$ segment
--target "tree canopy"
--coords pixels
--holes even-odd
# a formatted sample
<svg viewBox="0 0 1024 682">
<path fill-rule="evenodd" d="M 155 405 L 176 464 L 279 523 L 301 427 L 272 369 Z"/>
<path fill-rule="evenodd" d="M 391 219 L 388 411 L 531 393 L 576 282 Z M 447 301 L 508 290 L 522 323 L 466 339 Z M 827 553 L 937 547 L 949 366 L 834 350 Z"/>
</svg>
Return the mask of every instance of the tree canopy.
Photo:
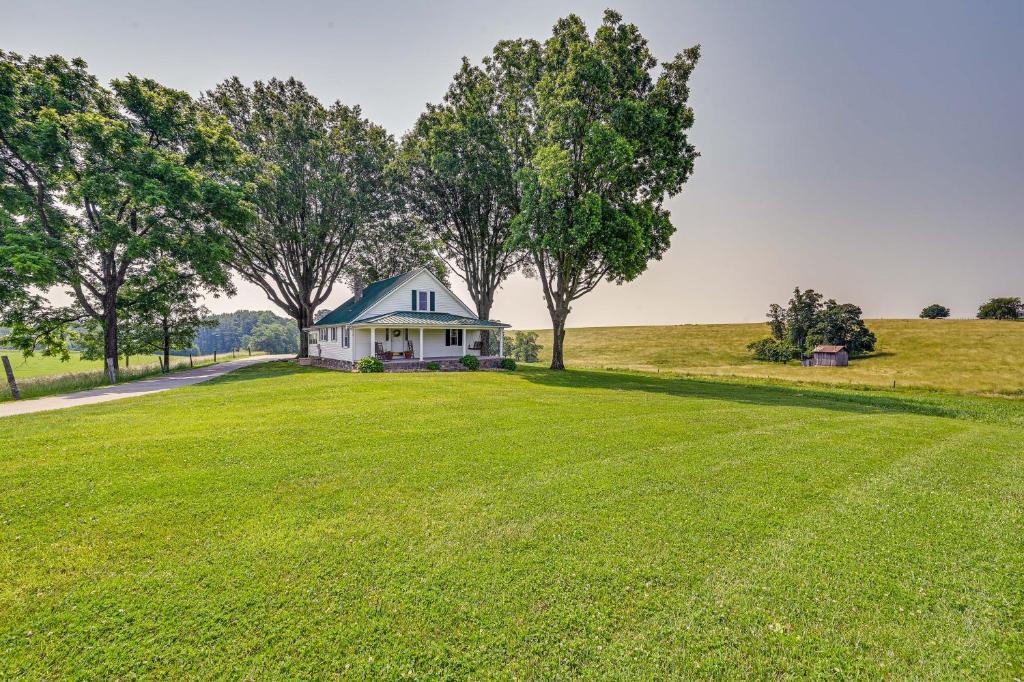
<svg viewBox="0 0 1024 682">
<path fill-rule="evenodd" d="M 516 174 L 523 164 L 512 142 L 509 127 L 515 120 L 506 114 L 496 82 L 485 69 L 471 65 L 465 58 L 440 105 L 429 105 L 402 143 L 401 165 L 407 188 L 409 206 L 436 240 L 441 253 L 455 274 L 464 280 L 479 317 L 489 319 L 496 290 L 507 277 L 523 265 L 527 254 L 510 246 L 512 220 L 519 211 L 519 196 Z"/>
<path fill-rule="evenodd" d="M 691 174 L 698 154 L 686 136 L 695 119 L 689 104 L 689 80 L 700 56 L 699 46 L 691 47 L 663 64 L 655 79 L 656 61 L 639 29 L 609 9 L 593 37 L 576 14 L 559 20 L 547 42 L 517 41 L 500 43 L 492 55 L 494 72 L 508 76 L 503 83 L 519 123 L 512 127 L 529 142 L 521 146 L 531 155 L 518 175 L 522 197 L 519 214 L 513 222 L 512 245 L 528 251 L 539 276 L 554 332 L 551 368 L 562 369 L 565 325 L 572 302 L 592 291 L 603 280 L 621 283 L 633 280 L 664 253 L 675 230 L 664 204 L 665 199 L 679 192 Z"/>
<path fill-rule="evenodd" d="M 942 319 L 950 317 L 951 312 L 949 308 L 938 304 L 931 304 L 922 310 L 919 316 L 922 319 Z"/>
<path fill-rule="evenodd" d="M 260 287 L 272 302 L 294 319 L 300 331 L 313 323 L 313 312 L 326 300 L 353 261 L 352 255 L 362 233 L 385 219 L 393 208 L 389 193 L 387 169 L 395 154 L 395 142 L 384 129 L 366 119 L 359 108 L 336 103 L 326 108 L 296 79 L 255 82 L 251 87 L 232 77 L 204 95 L 203 104 L 209 111 L 227 117 L 239 142 L 255 161 L 241 176 L 252 188 L 250 198 L 255 210 L 255 220 L 228 233 L 233 248 L 232 265 L 244 279 Z M 300 333 L 300 356 L 308 354 L 307 335 Z"/>
<path fill-rule="evenodd" d="M 103 329 L 103 355 L 118 362 L 118 315 L 135 304 L 124 295 L 127 282 L 146 280 L 156 258 L 186 265 L 205 286 L 226 287 L 229 279 L 223 265 L 229 251 L 220 227 L 241 224 L 248 218 L 240 184 L 227 178 L 230 170 L 240 161 L 240 151 L 225 123 L 201 110 L 187 94 L 132 75 L 113 81 L 109 90 L 100 85 L 82 60 L 69 61 L 59 56 L 25 58 L 0 51 L 0 300 L 14 342 L 28 353 L 40 342 L 51 352 L 65 352 L 68 326 L 93 321 Z M 52 306 L 41 295 L 11 294 L 11 289 L 30 286 L 42 291 L 67 286 L 74 302 L 66 306 Z M 150 280 L 141 290 L 160 286 Z"/>
<path fill-rule="evenodd" d="M 1020 297 L 999 297 L 991 299 L 980 306 L 977 315 L 978 319 L 1011 320 L 1024 319 L 1024 306 Z"/>
</svg>

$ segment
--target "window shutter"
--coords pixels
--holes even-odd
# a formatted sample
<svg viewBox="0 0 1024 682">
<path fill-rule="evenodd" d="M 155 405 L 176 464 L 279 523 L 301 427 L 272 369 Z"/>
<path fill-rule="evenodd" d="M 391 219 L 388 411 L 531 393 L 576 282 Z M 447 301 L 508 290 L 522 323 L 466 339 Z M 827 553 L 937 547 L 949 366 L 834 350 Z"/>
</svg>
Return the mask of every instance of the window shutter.
<svg viewBox="0 0 1024 682">
<path fill-rule="evenodd" d="M 458 333 L 458 340 L 457 345 L 462 346 L 463 344 L 463 330 L 459 328 Z"/>
<path fill-rule="evenodd" d="M 412 290 L 412 310 L 415 311 L 417 310 L 418 294 L 417 290 Z"/>
<path fill-rule="evenodd" d="M 450 334 L 451 330 L 446 328 L 445 333 L 445 346 L 447 347 L 451 345 L 450 340 Z"/>
<path fill-rule="evenodd" d="M 431 312 L 435 311 L 435 293 L 433 290 L 429 292 L 429 309 Z"/>
</svg>

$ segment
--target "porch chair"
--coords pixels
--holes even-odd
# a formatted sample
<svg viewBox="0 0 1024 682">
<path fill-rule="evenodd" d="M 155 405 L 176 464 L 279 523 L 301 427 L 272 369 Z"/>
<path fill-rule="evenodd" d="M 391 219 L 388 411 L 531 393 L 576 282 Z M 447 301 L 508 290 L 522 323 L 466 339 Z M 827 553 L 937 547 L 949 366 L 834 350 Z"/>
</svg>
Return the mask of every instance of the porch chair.
<svg viewBox="0 0 1024 682">
<path fill-rule="evenodd" d="M 387 360 L 386 354 L 384 350 L 383 342 L 376 341 L 374 350 L 376 358 L 382 361 Z"/>
</svg>

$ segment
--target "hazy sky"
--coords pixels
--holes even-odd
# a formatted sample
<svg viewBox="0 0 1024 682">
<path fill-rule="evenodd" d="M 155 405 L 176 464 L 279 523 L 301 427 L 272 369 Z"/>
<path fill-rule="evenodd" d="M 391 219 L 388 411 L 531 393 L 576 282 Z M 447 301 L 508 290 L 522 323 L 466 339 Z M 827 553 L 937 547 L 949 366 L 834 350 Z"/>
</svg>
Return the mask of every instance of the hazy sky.
<svg viewBox="0 0 1024 682">
<path fill-rule="evenodd" d="M 691 94 L 697 122 L 690 136 L 701 152 L 692 181 L 669 204 L 677 230 L 670 251 L 635 282 L 619 287 L 607 283 L 574 305 L 569 325 L 760 321 L 769 302 L 784 302 L 793 286 L 811 287 L 843 301 L 859 303 L 869 317 L 909 317 L 933 301 L 951 306 L 955 316 L 972 316 L 983 298 L 1024 294 L 1024 1 L 1006 2 L 920 3 L 756 2 L 618 2 L 613 6 L 641 29 L 662 61 L 696 42 L 704 47 Z M 440 99 L 463 54 L 477 62 L 500 38 L 547 37 L 556 18 L 575 11 L 593 28 L 599 22 L 605 2 L 270 2 L 57 2 L 0 0 L 0 48 L 25 53 L 82 56 L 104 81 L 131 71 L 196 94 L 232 74 L 248 80 L 296 76 L 323 100 L 355 104 L 398 136 L 410 127 L 426 102 Z M 515 278 L 498 295 L 493 315 L 520 328 L 549 325 L 538 282 Z M 272 307 L 255 287 L 241 284 L 238 297 L 208 302 L 215 311 Z M 340 303 L 348 292 L 338 291 L 330 303 Z"/>
</svg>

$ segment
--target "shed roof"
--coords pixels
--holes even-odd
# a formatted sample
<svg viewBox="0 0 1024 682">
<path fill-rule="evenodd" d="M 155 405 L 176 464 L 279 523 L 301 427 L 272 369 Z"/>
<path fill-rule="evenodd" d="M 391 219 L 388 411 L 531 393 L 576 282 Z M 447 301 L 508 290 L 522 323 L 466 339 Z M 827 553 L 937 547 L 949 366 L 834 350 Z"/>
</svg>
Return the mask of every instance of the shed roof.
<svg viewBox="0 0 1024 682">
<path fill-rule="evenodd" d="M 836 353 L 847 350 L 845 349 L 847 348 L 843 345 L 817 345 L 813 350 L 814 353 Z"/>
</svg>

